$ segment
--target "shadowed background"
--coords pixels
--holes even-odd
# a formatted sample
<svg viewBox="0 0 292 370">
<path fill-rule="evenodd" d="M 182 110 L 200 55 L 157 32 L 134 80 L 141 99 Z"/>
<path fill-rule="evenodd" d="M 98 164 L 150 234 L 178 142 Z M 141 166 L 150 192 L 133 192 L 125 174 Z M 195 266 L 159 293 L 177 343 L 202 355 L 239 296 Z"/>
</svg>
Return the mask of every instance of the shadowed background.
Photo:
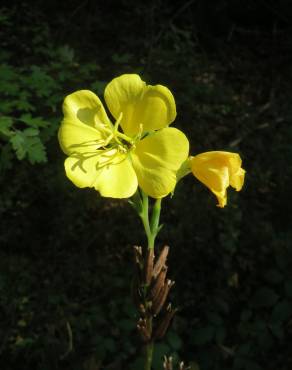
<svg viewBox="0 0 292 370">
<path fill-rule="evenodd" d="M 227 208 L 217 209 L 215 197 L 191 175 L 178 185 L 174 197 L 164 199 L 161 219 L 164 225 L 156 246 L 170 245 L 170 275 L 176 282 L 171 299 L 180 310 L 165 340 L 156 347 L 153 369 L 162 370 L 162 356 L 166 354 L 190 364 L 195 370 L 287 370 L 291 368 L 292 310 L 291 192 L 292 164 L 291 90 L 292 8 L 289 1 L 190 0 L 186 2 L 155 0 L 143 3 L 138 1 L 58 1 L 8 2 L 0 8 L 0 330 L 0 363 L 2 369 L 57 370 L 141 369 L 139 340 L 135 330 L 136 313 L 131 301 L 132 245 L 145 243 L 142 226 L 127 201 L 101 198 L 93 189 L 76 189 L 65 176 L 63 165 L 64 158 L 57 141 L 57 130 L 62 117 L 61 104 L 66 95 L 78 89 L 91 89 L 101 97 L 106 83 L 122 73 L 139 73 L 147 83 L 167 85 L 175 96 L 178 114 L 175 124 L 190 138 L 192 155 L 209 150 L 226 150 L 240 153 L 247 173 L 244 189 L 238 194 L 230 189 Z"/>
</svg>

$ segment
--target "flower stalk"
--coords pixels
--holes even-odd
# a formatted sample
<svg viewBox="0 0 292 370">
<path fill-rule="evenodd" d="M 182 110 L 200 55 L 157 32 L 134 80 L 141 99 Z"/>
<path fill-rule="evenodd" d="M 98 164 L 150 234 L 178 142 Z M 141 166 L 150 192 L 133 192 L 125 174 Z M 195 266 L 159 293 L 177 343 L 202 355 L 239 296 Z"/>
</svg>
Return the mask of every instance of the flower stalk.
<svg viewBox="0 0 292 370">
<path fill-rule="evenodd" d="M 155 200 L 155 202 L 152 209 L 152 213 L 149 221 L 149 199 L 147 195 L 142 191 L 141 190 L 142 198 L 142 211 L 139 215 L 142 221 L 147 238 L 148 244 L 148 249 L 154 249 L 155 240 L 157 235 L 163 226 L 159 224 L 161 208 L 161 198 Z"/>
<path fill-rule="evenodd" d="M 177 310 L 172 308 L 171 304 L 167 302 L 170 289 L 173 286 L 174 282 L 167 278 L 167 267 L 166 263 L 169 247 L 165 246 L 156 259 L 154 255 L 154 248 L 148 249 L 143 253 L 141 247 L 135 247 L 135 256 L 136 272 L 134 288 L 134 300 L 138 309 L 140 316 L 137 324 L 137 328 L 144 346 L 144 353 L 145 359 L 144 366 L 144 370 L 151 370 L 152 359 L 155 343 L 158 340 L 163 339 Z"/>
</svg>

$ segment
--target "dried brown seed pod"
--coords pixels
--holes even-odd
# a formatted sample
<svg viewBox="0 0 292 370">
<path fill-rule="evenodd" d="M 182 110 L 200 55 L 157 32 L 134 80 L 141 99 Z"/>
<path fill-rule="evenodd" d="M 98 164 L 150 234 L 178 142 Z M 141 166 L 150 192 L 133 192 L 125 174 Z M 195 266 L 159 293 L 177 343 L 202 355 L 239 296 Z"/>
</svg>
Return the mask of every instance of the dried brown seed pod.
<svg viewBox="0 0 292 370">
<path fill-rule="evenodd" d="M 150 298 L 154 300 L 155 300 L 165 283 L 165 280 L 167 272 L 167 268 L 168 267 L 164 266 L 157 277 L 150 290 Z"/>
<path fill-rule="evenodd" d="M 140 246 L 134 246 L 134 260 L 136 264 L 141 265 L 142 261 L 143 263 L 142 247 Z"/>
<path fill-rule="evenodd" d="M 152 278 L 153 272 L 154 254 L 154 249 L 152 248 L 150 249 L 148 249 L 145 260 L 146 260 L 144 268 L 144 275 L 145 283 L 146 285 L 150 285 Z"/>
<path fill-rule="evenodd" d="M 174 281 L 172 281 L 169 279 L 168 279 L 159 293 L 157 297 L 152 303 L 152 311 L 154 315 L 157 315 L 159 313 L 163 306 L 166 300 L 171 287 L 174 285 Z"/>
<path fill-rule="evenodd" d="M 169 250 L 169 247 L 165 245 L 161 252 L 153 268 L 153 278 L 156 278 L 160 272 L 163 266 L 164 268 L 166 261 Z"/>
<path fill-rule="evenodd" d="M 169 304 L 166 312 L 159 323 L 154 333 L 153 338 L 158 339 L 162 339 L 165 335 L 169 327 L 170 323 L 174 316 L 177 311 L 176 309 L 172 309 L 171 304 Z"/>
<path fill-rule="evenodd" d="M 137 325 L 137 329 L 140 334 L 141 337 L 144 342 L 146 342 L 150 340 L 151 338 L 151 334 L 147 327 L 147 323 L 145 319 L 140 318 L 138 321 Z"/>
</svg>

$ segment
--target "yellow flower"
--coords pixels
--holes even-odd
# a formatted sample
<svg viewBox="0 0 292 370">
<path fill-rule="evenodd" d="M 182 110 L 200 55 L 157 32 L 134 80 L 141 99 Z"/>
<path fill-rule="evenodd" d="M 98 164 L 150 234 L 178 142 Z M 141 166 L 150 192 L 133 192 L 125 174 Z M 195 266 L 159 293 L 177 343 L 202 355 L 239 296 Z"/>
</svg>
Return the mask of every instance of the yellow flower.
<svg viewBox="0 0 292 370">
<path fill-rule="evenodd" d="M 190 158 L 190 164 L 191 170 L 194 176 L 211 190 L 217 197 L 219 207 L 224 207 L 227 202 L 227 194 L 226 190 L 229 186 L 234 187 L 236 191 L 240 191 L 244 182 L 245 170 L 240 167 L 242 162 L 240 156 L 236 153 L 220 151 L 211 151 L 209 152 L 205 152 Z"/>
<path fill-rule="evenodd" d="M 177 129 L 168 127 L 174 120 L 176 116 L 176 108 L 174 99 L 172 94 L 166 87 L 159 85 L 154 86 L 148 85 L 136 74 L 125 74 L 112 80 L 106 87 L 104 97 L 110 112 L 115 120 L 115 125 L 111 123 L 99 98 L 91 91 L 83 90 L 72 93 L 65 98 L 63 105 L 64 118 L 60 127 L 58 136 L 62 150 L 69 156 L 65 161 L 65 170 L 69 179 L 78 187 L 94 187 L 103 197 L 122 198 L 131 197 L 136 191 L 138 186 L 148 195 L 154 198 L 161 198 L 172 192 L 176 184 L 176 172 L 188 156 L 189 144 L 185 135 Z"/>
</svg>

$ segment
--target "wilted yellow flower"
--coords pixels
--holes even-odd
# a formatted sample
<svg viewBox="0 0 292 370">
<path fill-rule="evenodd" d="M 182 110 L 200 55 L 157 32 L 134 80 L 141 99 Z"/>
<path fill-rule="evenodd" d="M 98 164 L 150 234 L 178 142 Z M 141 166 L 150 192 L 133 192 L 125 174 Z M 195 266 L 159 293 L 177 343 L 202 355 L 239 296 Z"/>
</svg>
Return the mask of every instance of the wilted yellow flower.
<svg viewBox="0 0 292 370">
<path fill-rule="evenodd" d="M 114 126 L 110 121 L 100 100 L 93 92 L 86 90 L 77 91 L 67 96 L 63 104 L 64 118 L 60 127 L 58 136 L 61 147 L 68 157 L 65 161 L 65 168 L 68 178 L 78 187 L 92 187 L 99 191 L 102 196 L 116 198 L 129 198 L 136 192 L 138 185 L 148 195 L 154 198 L 161 198 L 172 192 L 176 184 L 176 172 L 188 156 L 189 144 L 185 135 L 177 129 L 168 127 L 174 120 L 176 116 L 176 105 L 172 94 L 166 87 L 159 85 L 154 86 L 148 85 L 136 74 L 125 74 L 112 80 L 106 87 L 104 97 L 110 112 L 115 120 Z"/>
<path fill-rule="evenodd" d="M 205 152 L 190 158 L 190 164 L 191 170 L 194 176 L 211 190 L 217 197 L 219 207 L 224 207 L 227 202 L 227 193 L 226 189 L 230 186 L 234 188 L 236 191 L 240 191 L 244 182 L 245 170 L 240 167 L 242 162 L 240 156 L 236 153 L 220 151 L 211 151 L 209 152 Z"/>
</svg>

